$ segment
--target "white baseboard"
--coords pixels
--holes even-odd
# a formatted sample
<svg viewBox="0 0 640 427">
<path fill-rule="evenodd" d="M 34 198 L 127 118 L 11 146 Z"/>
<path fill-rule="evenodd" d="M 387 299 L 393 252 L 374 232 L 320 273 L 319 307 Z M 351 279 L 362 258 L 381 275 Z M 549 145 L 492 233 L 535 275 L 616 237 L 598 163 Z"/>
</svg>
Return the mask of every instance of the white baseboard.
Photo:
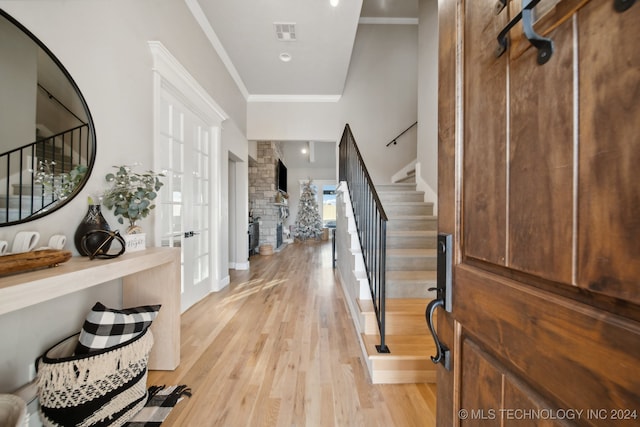
<svg viewBox="0 0 640 427">
<path fill-rule="evenodd" d="M 248 270 L 250 265 L 249 261 L 244 261 L 246 262 L 234 263 L 230 263 L 229 266 L 230 269 L 239 270 Z"/>
<path fill-rule="evenodd" d="M 211 291 L 212 292 L 217 292 L 223 289 L 230 284 L 230 277 L 228 274 L 227 276 L 218 281 L 213 283 L 213 287 Z"/>
</svg>

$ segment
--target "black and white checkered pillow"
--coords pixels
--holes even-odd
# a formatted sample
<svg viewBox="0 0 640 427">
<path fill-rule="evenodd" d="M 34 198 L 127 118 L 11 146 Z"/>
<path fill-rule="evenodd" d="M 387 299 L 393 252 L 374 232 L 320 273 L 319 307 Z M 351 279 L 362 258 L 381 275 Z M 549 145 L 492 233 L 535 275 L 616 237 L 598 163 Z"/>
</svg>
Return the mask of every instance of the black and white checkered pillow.
<svg viewBox="0 0 640 427">
<path fill-rule="evenodd" d="M 87 316 L 80 333 L 78 345 L 75 350 L 76 355 L 88 353 L 109 348 L 128 341 L 138 336 L 148 328 L 156 317 L 161 305 L 150 305 L 118 310 L 108 308 L 99 302 L 97 302 Z"/>
</svg>

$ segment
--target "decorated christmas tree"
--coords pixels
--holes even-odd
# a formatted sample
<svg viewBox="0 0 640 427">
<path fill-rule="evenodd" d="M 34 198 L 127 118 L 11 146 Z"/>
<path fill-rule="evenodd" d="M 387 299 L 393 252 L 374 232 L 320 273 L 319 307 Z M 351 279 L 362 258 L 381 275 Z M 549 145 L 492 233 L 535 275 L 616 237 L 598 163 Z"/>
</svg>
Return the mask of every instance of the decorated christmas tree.
<svg viewBox="0 0 640 427">
<path fill-rule="evenodd" d="M 300 239 L 305 240 L 309 238 L 319 238 L 322 233 L 322 222 L 316 198 L 316 192 L 311 180 L 307 181 L 309 182 L 303 184 L 303 190 L 299 202 L 298 211 L 295 223 L 295 228 L 294 235 Z"/>
</svg>

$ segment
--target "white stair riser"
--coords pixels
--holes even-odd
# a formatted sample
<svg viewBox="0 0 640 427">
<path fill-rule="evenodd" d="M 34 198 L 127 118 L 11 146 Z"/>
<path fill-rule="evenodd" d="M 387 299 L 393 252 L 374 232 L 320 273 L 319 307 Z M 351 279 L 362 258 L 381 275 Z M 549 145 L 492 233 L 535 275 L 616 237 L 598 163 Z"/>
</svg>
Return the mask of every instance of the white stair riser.
<svg viewBox="0 0 640 427">
<path fill-rule="evenodd" d="M 426 217 L 422 218 L 398 219 L 391 219 L 387 224 L 387 231 L 433 231 L 437 230 L 437 221 L 436 217 Z"/>
<path fill-rule="evenodd" d="M 437 267 L 437 258 L 434 256 L 424 256 L 420 257 L 408 256 L 388 256 L 386 265 L 387 271 L 405 271 L 409 270 L 413 271 L 418 270 L 435 270 Z"/>
<path fill-rule="evenodd" d="M 437 236 L 435 233 L 431 235 L 395 235 L 390 232 L 387 236 L 387 248 L 392 249 L 435 249 L 437 246 Z"/>
<path fill-rule="evenodd" d="M 400 191 L 416 191 L 416 183 L 395 183 L 393 184 L 380 184 L 376 185 L 376 190 L 379 194 L 381 192 Z"/>
<path fill-rule="evenodd" d="M 424 192 L 383 192 L 378 194 L 380 200 L 384 206 L 385 203 L 402 202 L 424 202 Z"/>
<path fill-rule="evenodd" d="M 436 286 L 435 282 L 431 281 L 431 282 L 418 283 L 412 282 L 408 283 L 396 282 L 387 282 L 386 293 L 387 298 L 419 298 L 436 299 L 436 293 L 428 290 Z M 424 322 L 424 315 L 422 319 Z"/>
<path fill-rule="evenodd" d="M 393 218 L 395 216 L 416 215 L 433 216 L 433 204 L 422 203 L 420 204 L 395 204 L 391 203 L 383 206 L 386 214 L 389 218 Z"/>
</svg>

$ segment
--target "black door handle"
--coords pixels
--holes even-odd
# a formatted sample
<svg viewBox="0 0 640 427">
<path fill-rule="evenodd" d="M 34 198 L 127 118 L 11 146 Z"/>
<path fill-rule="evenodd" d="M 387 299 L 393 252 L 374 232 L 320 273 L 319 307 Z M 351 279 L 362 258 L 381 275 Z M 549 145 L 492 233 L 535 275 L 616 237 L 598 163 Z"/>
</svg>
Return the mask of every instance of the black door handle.
<svg viewBox="0 0 640 427">
<path fill-rule="evenodd" d="M 445 345 L 441 343 L 437 335 L 433 322 L 433 315 L 438 307 L 444 307 L 445 303 L 443 299 L 437 298 L 439 299 L 432 300 L 428 305 L 425 313 L 426 321 L 436 346 L 436 355 L 431 357 L 432 362 L 436 364 L 441 363 L 444 365 L 445 369 L 450 370 L 450 350 Z"/>
<path fill-rule="evenodd" d="M 429 303 L 425 313 L 426 321 L 436 346 L 437 354 L 430 359 L 435 363 L 442 363 L 447 370 L 450 370 L 450 351 L 438 338 L 433 322 L 433 316 L 437 308 L 441 307 L 448 312 L 452 312 L 452 271 L 453 249 L 453 235 L 439 232 L 437 244 L 437 287 L 428 289 L 431 291 L 436 291 L 436 298 Z"/>
</svg>

